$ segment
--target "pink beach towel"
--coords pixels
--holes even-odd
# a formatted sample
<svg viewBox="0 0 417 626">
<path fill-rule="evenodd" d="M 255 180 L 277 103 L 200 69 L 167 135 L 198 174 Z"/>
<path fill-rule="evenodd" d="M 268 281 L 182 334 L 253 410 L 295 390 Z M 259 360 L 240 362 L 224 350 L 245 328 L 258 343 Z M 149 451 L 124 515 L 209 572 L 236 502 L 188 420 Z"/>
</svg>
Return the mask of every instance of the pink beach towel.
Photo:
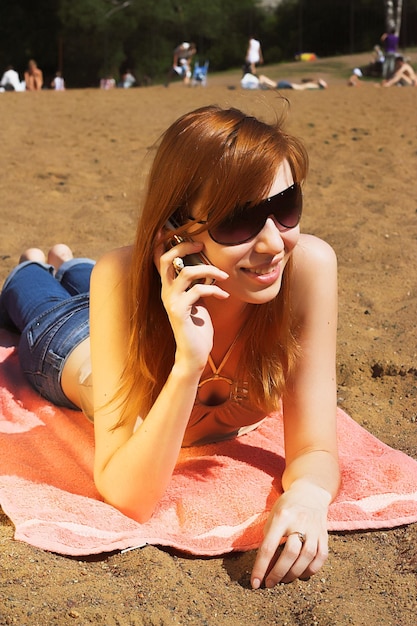
<svg viewBox="0 0 417 626">
<path fill-rule="evenodd" d="M 170 486 L 151 520 L 141 525 L 101 501 L 92 479 L 93 451 L 93 427 L 81 413 L 57 408 L 40 398 L 25 381 L 19 367 L 14 337 L 0 330 L 0 504 L 15 526 L 15 538 L 43 549 L 69 555 L 85 555 L 142 546 L 148 544 L 168 546 L 194 554 L 213 555 L 256 548 L 262 537 L 262 529 L 270 508 L 281 491 L 280 477 L 283 469 L 282 421 L 279 413 L 269 416 L 258 429 L 232 441 L 182 450 Z M 338 410 L 338 423 L 343 481 L 339 495 L 330 508 L 329 531 L 387 528 L 417 521 L 417 462 L 403 453 L 389 448 L 358 425 L 344 411 Z"/>
</svg>

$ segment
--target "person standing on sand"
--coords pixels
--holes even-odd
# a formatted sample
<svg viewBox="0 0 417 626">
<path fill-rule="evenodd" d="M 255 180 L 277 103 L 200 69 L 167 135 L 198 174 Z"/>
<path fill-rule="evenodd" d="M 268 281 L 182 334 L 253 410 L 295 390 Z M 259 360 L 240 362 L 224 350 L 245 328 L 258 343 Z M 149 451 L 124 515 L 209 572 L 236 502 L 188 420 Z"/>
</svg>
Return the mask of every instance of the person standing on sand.
<svg viewBox="0 0 417 626">
<path fill-rule="evenodd" d="M 260 41 L 253 36 L 252 35 L 249 39 L 248 47 L 246 52 L 245 61 L 250 67 L 251 74 L 256 74 L 256 66 L 263 63 L 263 57 L 261 45 Z"/>
<path fill-rule="evenodd" d="M 237 109 L 206 106 L 183 115 L 163 133 L 151 170 L 133 244 L 107 253 L 96 264 L 88 259 L 75 259 L 67 245 L 53 246 L 47 257 L 37 248 L 26 250 L 4 284 L 0 299 L 1 321 L 21 333 L 18 353 L 25 375 L 39 393 L 58 405 L 82 410 L 94 420 L 95 442 L 94 479 L 103 500 L 142 524 L 150 518 L 170 482 L 182 447 L 232 440 L 257 427 L 269 413 L 283 407 L 286 466 L 282 478 L 283 494 L 276 500 L 267 519 L 251 575 L 252 589 L 310 577 L 320 569 L 328 557 L 327 513 L 329 505 L 337 494 L 340 481 L 336 428 L 337 263 L 333 249 L 319 238 L 299 232 L 303 203 L 302 186 L 308 172 L 308 157 L 302 142 L 284 130 L 282 119 L 268 124 Z"/>
<path fill-rule="evenodd" d="M 394 27 L 388 33 L 384 33 L 381 37 L 381 41 L 384 46 L 384 59 L 382 69 L 382 77 L 385 79 L 390 78 L 394 71 L 395 62 L 398 48 L 399 38 L 396 32 Z"/>
</svg>

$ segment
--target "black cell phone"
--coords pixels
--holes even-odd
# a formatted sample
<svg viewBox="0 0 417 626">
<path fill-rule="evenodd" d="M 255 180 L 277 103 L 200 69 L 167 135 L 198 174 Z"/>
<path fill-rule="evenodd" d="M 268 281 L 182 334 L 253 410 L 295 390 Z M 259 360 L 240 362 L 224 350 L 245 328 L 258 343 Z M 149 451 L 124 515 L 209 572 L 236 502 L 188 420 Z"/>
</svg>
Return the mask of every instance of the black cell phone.
<svg viewBox="0 0 417 626">
<path fill-rule="evenodd" d="M 184 265 L 203 265 L 201 264 L 211 265 L 209 259 L 201 252 L 188 255 L 182 258 Z M 171 245 L 174 246 L 184 241 L 192 241 L 191 237 L 185 237 L 173 234 L 171 241 Z M 177 230 L 180 226 L 172 216 L 165 224 L 165 226 L 168 230 L 173 231 Z M 216 281 L 210 278 L 202 279 L 198 282 L 208 284 L 212 284 Z"/>
</svg>

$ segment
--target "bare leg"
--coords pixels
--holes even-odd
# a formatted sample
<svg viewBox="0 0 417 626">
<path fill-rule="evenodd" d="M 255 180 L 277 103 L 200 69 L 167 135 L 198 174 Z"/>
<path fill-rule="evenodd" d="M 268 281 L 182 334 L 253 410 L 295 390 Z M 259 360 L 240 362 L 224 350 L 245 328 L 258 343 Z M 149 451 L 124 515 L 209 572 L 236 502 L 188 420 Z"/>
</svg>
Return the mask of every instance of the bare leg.
<svg viewBox="0 0 417 626">
<path fill-rule="evenodd" d="M 273 89 L 276 89 L 277 87 L 277 82 L 268 78 L 267 76 L 261 74 L 259 77 L 259 83 L 264 86 L 269 87 Z"/>
<path fill-rule="evenodd" d="M 300 84 L 296 83 L 292 83 L 292 86 L 294 90 L 303 90 L 322 89 L 326 89 L 328 85 L 327 84 L 324 80 L 320 79 L 321 80 L 314 81 L 310 81 L 303 83 Z"/>
<path fill-rule="evenodd" d="M 308 83 L 304 83 L 300 84 L 296 83 L 292 83 L 292 88 L 295 90 L 301 90 L 301 91 L 305 90 L 314 89 L 318 89 L 319 87 L 317 83 L 309 82 Z"/>
</svg>

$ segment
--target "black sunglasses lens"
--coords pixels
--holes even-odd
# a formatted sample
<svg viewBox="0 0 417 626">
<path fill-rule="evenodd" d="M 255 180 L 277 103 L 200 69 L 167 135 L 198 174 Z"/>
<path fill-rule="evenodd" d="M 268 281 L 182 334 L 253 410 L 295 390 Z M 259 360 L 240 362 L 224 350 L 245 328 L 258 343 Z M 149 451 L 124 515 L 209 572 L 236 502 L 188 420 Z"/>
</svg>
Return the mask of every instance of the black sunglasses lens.
<svg viewBox="0 0 417 626">
<path fill-rule="evenodd" d="M 232 245 L 244 242 L 252 238 L 256 233 L 258 225 L 258 216 L 249 217 L 251 216 L 247 212 L 236 215 L 236 214 L 230 219 L 224 221 L 214 228 L 209 231 L 210 235 L 217 242 L 226 245 Z"/>
<path fill-rule="evenodd" d="M 302 192 L 299 184 L 296 183 L 284 191 L 268 200 L 264 204 L 267 211 L 268 211 L 268 203 L 270 207 L 269 214 L 273 215 L 279 224 L 286 228 L 294 228 L 299 222 L 301 216 L 302 206 Z"/>
<path fill-rule="evenodd" d="M 214 241 L 222 245 L 236 245 L 248 241 L 256 236 L 262 229 L 269 215 L 273 215 L 276 221 L 285 228 L 294 228 L 299 222 L 301 216 L 302 206 L 302 193 L 299 183 L 294 183 L 293 185 L 282 192 L 250 208 L 244 208 L 237 211 L 217 226 L 209 230 L 210 235 Z"/>
</svg>

